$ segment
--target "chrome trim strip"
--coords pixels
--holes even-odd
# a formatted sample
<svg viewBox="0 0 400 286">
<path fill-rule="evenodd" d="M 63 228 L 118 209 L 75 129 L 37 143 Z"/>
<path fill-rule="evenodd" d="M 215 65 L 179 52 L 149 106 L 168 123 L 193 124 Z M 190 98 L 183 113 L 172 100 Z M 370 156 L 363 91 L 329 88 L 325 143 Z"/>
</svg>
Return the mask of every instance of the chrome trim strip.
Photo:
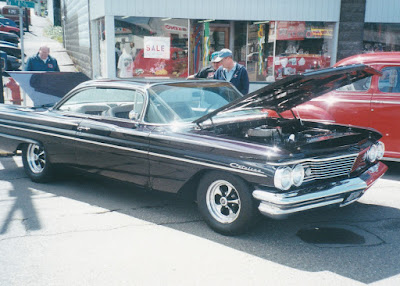
<svg viewBox="0 0 400 286">
<path fill-rule="evenodd" d="M 87 140 L 79 138 L 57 134 L 39 131 L 37 130 L 30 130 L 14 126 L 11 126 L 0 124 L 0 126 L 8 128 L 13 128 L 19 130 L 32 132 L 45 135 L 48 135 L 61 138 L 87 143 L 95 144 L 101 146 L 109 147 L 126 151 L 130 151 L 142 154 L 147 154 L 151 156 L 159 157 L 179 161 L 209 167 L 225 170 L 231 171 L 233 172 L 262 177 L 268 177 L 264 174 L 257 173 L 255 172 L 251 172 L 239 169 L 227 167 L 220 165 L 213 164 L 177 157 L 155 153 L 153 152 L 145 151 L 128 147 L 119 146 L 113 145 L 106 143 L 102 143 L 94 141 Z"/>
<path fill-rule="evenodd" d="M 266 163 L 267 165 L 276 166 L 284 166 L 292 164 L 296 164 L 306 162 L 318 162 L 329 161 L 337 159 L 341 159 L 355 156 L 354 160 L 360 154 L 358 153 L 351 153 L 353 154 L 342 155 L 333 157 L 321 158 L 309 158 L 296 160 L 292 161 L 288 161 L 281 163 Z"/>
<path fill-rule="evenodd" d="M 307 210 L 314 208 L 317 208 L 333 204 L 341 203 L 343 200 L 343 198 L 338 198 L 340 199 L 336 199 L 322 202 L 311 205 L 303 206 L 286 210 L 283 210 L 268 204 L 261 202 L 258 208 L 261 213 L 268 216 L 276 218 L 283 217 L 293 213 L 299 212 Z"/>
<path fill-rule="evenodd" d="M 387 101 L 377 100 L 372 100 L 371 103 L 378 104 L 391 104 L 400 105 L 400 101 Z M 400 96 L 399 95 L 399 100 L 400 100 Z"/>
</svg>

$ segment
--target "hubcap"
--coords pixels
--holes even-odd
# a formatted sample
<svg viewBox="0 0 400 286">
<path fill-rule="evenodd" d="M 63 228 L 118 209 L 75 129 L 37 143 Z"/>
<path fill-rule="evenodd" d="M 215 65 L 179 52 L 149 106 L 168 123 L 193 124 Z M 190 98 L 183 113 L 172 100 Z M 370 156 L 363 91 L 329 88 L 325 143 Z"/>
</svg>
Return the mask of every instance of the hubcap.
<svg viewBox="0 0 400 286">
<path fill-rule="evenodd" d="M 240 213 L 241 205 L 239 194 L 233 185 L 227 181 L 223 180 L 219 180 L 212 183 L 209 187 L 207 191 L 206 200 L 207 207 L 210 213 L 214 219 L 221 223 L 226 224 L 231 223 L 237 219 Z"/>
<path fill-rule="evenodd" d="M 29 167 L 32 172 L 37 174 L 43 172 L 46 162 L 46 155 L 44 150 L 41 146 L 34 144 L 30 144 L 27 149 L 27 162 Z"/>
</svg>

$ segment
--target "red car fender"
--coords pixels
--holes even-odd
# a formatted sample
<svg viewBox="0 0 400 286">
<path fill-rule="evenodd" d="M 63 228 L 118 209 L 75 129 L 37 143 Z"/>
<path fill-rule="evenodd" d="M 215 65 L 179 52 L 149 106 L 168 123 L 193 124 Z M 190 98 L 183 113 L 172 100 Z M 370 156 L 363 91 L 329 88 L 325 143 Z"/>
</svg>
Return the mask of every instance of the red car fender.
<svg viewBox="0 0 400 286">
<path fill-rule="evenodd" d="M 311 103 L 307 103 L 300 105 L 293 109 L 294 114 L 298 117 L 303 118 L 301 119 L 319 120 L 326 121 L 335 122 L 335 118 L 329 113 L 326 110 L 319 106 L 317 106 Z M 292 116 L 290 112 L 286 111 L 285 114 L 288 113 Z"/>
</svg>

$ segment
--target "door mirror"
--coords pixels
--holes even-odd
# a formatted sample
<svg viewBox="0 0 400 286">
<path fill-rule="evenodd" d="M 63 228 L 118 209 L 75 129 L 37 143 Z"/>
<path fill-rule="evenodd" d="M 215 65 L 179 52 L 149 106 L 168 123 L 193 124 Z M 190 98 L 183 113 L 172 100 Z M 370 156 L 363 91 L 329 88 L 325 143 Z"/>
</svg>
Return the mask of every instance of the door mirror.
<svg viewBox="0 0 400 286">
<path fill-rule="evenodd" d="M 137 120 L 139 116 L 139 113 L 133 110 L 132 109 L 129 113 L 129 119 L 133 120 Z"/>
</svg>

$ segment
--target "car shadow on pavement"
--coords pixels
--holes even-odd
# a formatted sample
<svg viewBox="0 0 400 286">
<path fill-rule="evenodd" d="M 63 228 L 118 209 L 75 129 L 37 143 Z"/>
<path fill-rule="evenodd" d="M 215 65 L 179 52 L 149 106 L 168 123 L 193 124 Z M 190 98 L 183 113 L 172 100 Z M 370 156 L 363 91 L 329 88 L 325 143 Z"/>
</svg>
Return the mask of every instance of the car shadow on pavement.
<svg viewBox="0 0 400 286">
<path fill-rule="evenodd" d="M 285 220 L 274 220 L 266 218 L 262 218 L 256 227 L 244 235 L 233 237 L 223 236 L 211 230 L 204 222 L 197 211 L 196 204 L 170 194 L 144 191 L 129 184 L 96 177 L 78 175 L 74 173 L 56 181 L 46 184 L 32 184 L 32 188 L 59 197 L 63 197 L 82 202 L 102 208 L 107 212 L 116 212 L 157 225 L 177 230 L 206 239 L 269 261 L 303 271 L 314 272 L 328 271 L 364 283 L 371 283 L 400 274 L 400 255 L 400 242 L 397 238 L 400 234 L 400 210 L 396 208 L 360 202 L 343 208 L 327 208 L 294 215 Z M 323 229 L 340 229 L 352 232 L 362 238 L 358 243 L 348 242 L 326 243 L 315 241 L 310 243 L 300 237 L 299 233 L 304 230 Z M 400 172 L 399 168 L 394 168 L 385 176 L 400 179 Z M 22 177 L 24 172 L 20 167 Z"/>
</svg>

